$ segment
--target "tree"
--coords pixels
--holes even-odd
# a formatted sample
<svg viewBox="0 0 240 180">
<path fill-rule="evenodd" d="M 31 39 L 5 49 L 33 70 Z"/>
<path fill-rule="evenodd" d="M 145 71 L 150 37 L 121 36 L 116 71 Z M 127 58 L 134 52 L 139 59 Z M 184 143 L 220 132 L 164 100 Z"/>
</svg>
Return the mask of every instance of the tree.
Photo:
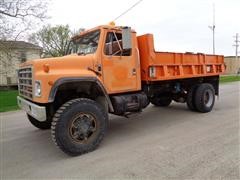
<svg viewBox="0 0 240 180">
<path fill-rule="evenodd" d="M 31 29 L 40 21 L 41 21 L 46 18 L 47 4 L 47 0 L 30 0 L 32 1 L 26 0 L 0 0 L 0 39 L 14 39 L 16 40 L 19 36 L 21 34 L 27 30 Z"/>
<path fill-rule="evenodd" d="M 71 31 L 68 25 L 58 25 L 53 27 L 49 25 L 48 26 L 44 26 L 41 30 L 31 36 L 30 35 L 29 41 L 34 43 L 42 47 L 43 47 L 43 56 L 46 57 L 50 57 L 48 56 L 55 57 L 62 56 L 66 53 L 70 40 L 73 35 L 78 33 L 84 29 L 80 29 L 79 31 L 75 32 Z"/>
</svg>

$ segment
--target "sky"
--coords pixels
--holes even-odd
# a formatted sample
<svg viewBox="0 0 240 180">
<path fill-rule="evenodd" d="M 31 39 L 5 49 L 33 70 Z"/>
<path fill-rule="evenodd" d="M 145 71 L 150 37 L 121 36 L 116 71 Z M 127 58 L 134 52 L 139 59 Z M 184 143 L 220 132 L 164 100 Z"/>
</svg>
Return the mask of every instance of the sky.
<svg viewBox="0 0 240 180">
<path fill-rule="evenodd" d="M 216 38 L 216 54 L 228 56 L 231 55 L 235 55 L 235 50 L 233 46 L 234 40 L 233 36 L 240 32 L 240 0 L 155 0 L 143 0 L 142 2 L 122 17 L 115 21 L 116 25 L 123 26 L 129 26 L 134 29 L 140 35 L 147 33 L 152 33 L 154 36 L 155 51 L 180 52 L 199 52 L 211 54 L 213 52 L 212 43 L 212 32 L 208 26 L 211 26 L 213 22 L 213 4 L 215 4 L 216 30 L 215 36 Z M 122 13 L 138 1 L 139 0 L 121 0 L 119 1 L 109 0 L 51 0 L 49 7 L 49 16 L 51 17 L 47 22 L 53 25 L 64 24 L 69 24 L 71 28 L 76 30 L 80 28 L 88 29 L 97 26 L 107 24 L 112 21 Z"/>
</svg>

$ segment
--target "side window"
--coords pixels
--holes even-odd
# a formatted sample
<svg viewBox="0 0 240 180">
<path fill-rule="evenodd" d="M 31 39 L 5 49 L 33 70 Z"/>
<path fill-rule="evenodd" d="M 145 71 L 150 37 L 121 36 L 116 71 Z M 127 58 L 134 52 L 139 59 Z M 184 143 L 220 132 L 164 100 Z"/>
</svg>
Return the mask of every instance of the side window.
<svg viewBox="0 0 240 180">
<path fill-rule="evenodd" d="M 108 32 L 107 35 L 105 43 L 105 46 L 104 51 L 105 55 L 118 56 L 129 56 L 131 55 L 131 51 L 130 49 L 126 50 L 123 50 L 122 47 L 122 35 L 123 34 L 119 33 Z"/>
</svg>

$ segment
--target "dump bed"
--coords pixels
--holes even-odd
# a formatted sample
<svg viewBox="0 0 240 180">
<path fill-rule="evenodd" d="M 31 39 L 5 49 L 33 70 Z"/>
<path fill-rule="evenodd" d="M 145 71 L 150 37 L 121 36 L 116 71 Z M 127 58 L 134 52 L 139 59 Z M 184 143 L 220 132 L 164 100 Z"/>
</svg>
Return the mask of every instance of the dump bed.
<svg viewBox="0 0 240 180">
<path fill-rule="evenodd" d="M 143 81 L 151 81 L 168 80 L 188 78 L 210 76 L 215 76 L 225 72 L 224 57 L 219 55 L 209 55 L 198 53 L 199 54 L 187 53 L 181 53 L 159 52 L 155 52 L 154 49 L 153 34 L 145 34 L 147 35 L 138 36 L 138 43 L 140 56 L 141 66 L 141 77 Z"/>
</svg>

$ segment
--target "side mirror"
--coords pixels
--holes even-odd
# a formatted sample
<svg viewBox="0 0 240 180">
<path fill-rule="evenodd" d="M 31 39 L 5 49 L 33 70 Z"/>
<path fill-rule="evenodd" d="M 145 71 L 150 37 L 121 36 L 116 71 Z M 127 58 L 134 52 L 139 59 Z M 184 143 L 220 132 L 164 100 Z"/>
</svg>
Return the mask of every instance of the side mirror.
<svg viewBox="0 0 240 180">
<path fill-rule="evenodd" d="M 122 40 L 123 50 L 130 49 L 132 48 L 132 39 L 131 35 L 132 36 L 131 32 L 131 28 L 129 27 L 123 27 L 122 32 Z"/>
</svg>

